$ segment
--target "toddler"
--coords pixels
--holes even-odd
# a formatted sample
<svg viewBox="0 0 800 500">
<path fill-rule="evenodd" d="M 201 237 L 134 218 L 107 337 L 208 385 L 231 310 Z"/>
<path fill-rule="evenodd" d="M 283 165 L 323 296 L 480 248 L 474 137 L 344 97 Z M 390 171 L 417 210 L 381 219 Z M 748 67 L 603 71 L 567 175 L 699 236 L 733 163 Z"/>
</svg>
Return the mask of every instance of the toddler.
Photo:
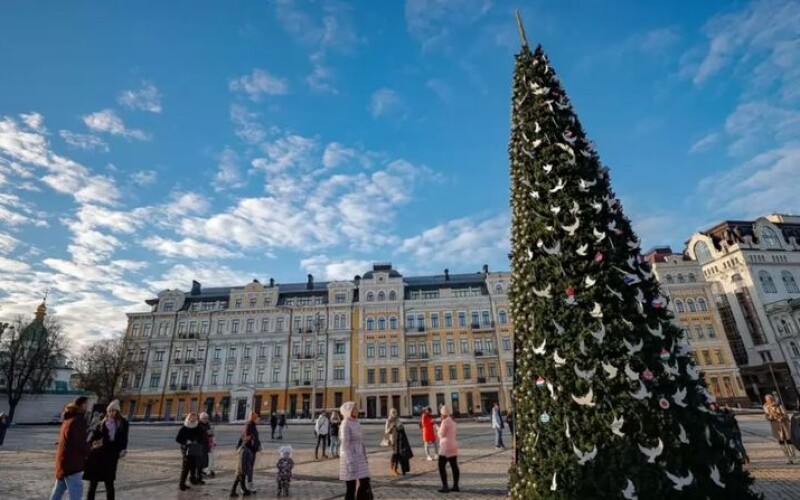
<svg viewBox="0 0 800 500">
<path fill-rule="evenodd" d="M 281 496 L 282 492 L 287 498 L 289 495 L 289 488 L 291 480 L 294 463 L 292 457 L 292 447 L 287 445 L 288 446 L 283 446 L 279 449 L 280 457 L 277 463 L 277 481 L 278 491 L 277 496 Z"/>
</svg>

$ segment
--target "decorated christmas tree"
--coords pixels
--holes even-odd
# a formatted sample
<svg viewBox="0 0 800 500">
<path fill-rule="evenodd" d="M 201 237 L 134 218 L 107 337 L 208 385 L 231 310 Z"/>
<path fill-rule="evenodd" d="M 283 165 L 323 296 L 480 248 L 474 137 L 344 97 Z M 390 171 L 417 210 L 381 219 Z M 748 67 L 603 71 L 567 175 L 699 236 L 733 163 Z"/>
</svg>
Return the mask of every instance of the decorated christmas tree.
<svg viewBox="0 0 800 500">
<path fill-rule="evenodd" d="M 572 499 L 759 498 L 748 490 L 752 481 L 730 445 L 729 433 L 709 405 L 713 400 L 692 358 L 690 348 L 681 331 L 671 323 L 670 300 L 661 293 L 650 268 L 641 258 L 639 242 L 611 187 L 609 175 L 585 133 L 542 47 L 530 51 L 520 24 L 523 46 L 517 57 L 513 85 L 511 141 L 512 269 L 511 306 L 515 327 L 515 413 L 517 417 L 516 455 L 511 474 L 511 497 L 517 499 L 559 498 Z"/>
</svg>

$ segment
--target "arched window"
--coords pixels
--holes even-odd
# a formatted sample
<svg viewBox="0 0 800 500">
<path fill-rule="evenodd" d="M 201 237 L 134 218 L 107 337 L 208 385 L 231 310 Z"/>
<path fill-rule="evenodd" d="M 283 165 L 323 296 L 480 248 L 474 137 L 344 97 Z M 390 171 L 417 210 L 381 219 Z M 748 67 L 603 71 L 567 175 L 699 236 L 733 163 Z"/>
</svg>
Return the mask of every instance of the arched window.
<svg viewBox="0 0 800 500">
<path fill-rule="evenodd" d="M 764 247 L 772 249 L 780 249 L 781 245 L 780 240 L 776 232 L 771 228 L 767 226 L 764 226 L 761 231 L 761 242 Z"/>
<path fill-rule="evenodd" d="M 372 318 L 368 318 L 367 321 L 367 330 L 371 331 L 374 330 L 375 322 L 376 321 Z"/>
<path fill-rule="evenodd" d="M 682 274 L 678 274 L 677 279 L 678 283 L 684 283 L 685 281 L 685 280 Z"/>
<path fill-rule="evenodd" d="M 385 293 L 382 291 L 381 290 L 378 294 L 378 301 L 382 302 L 385 301 Z"/>
<path fill-rule="evenodd" d="M 698 298 L 697 302 L 699 310 L 702 311 L 708 311 L 708 307 L 705 299 L 701 297 L 702 298 Z"/>
<path fill-rule="evenodd" d="M 709 248 L 706 243 L 701 241 L 695 244 L 694 249 L 695 254 L 696 258 L 700 263 L 704 263 L 709 261 L 713 258 Z"/>
<path fill-rule="evenodd" d="M 672 284 L 674 283 L 674 279 L 672 275 L 668 274 L 666 277 L 666 281 L 668 284 Z"/>
<path fill-rule="evenodd" d="M 675 303 L 675 307 L 677 311 L 677 312 L 681 313 L 685 312 L 684 303 L 680 300 L 676 300 Z"/>
<path fill-rule="evenodd" d="M 781 326 L 783 330 L 786 334 L 792 334 L 793 332 L 791 325 L 787 322 L 785 318 L 781 318 L 780 321 Z"/>
<path fill-rule="evenodd" d="M 500 324 L 506 324 L 508 323 L 508 319 L 507 312 L 504 310 L 500 310 L 498 313 L 499 320 Z"/>
<path fill-rule="evenodd" d="M 759 280 L 763 289 L 765 293 L 777 293 L 777 289 L 771 276 L 768 271 L 763 270 L 759 272 Z"/>
<path fill-rule="evenodd" d="M 498 284 L 497 284 L 495 288 L 495 293 L 500 294 L 504 293 L 503 292 L 503 288 L 502 285 Z"/>
<path fill-rule="evenodd" d="M 341 327 L 341 318 L 338 314 L 334 316 L 334 328 L 336 329 L 340 329 Z"/>
<path fill-rule="evenodd" d="M 341 317 L 341 328 L 346 329 L 348 326 L 348 317 L 346 314 L 342 314 Z"/>
<path fill-rule="evenodd" d="M 381 331 L 386 329 L 386 320 L 384 317 L 380 317 L 378 320 L 378 330 L 382 330 Z"/>
<path fill-rule="evenodd" d="M 694 283 L 696 282 L 696 278 L 694 274 L 693 273 L 689 273 L 688 275 L 688 279 L 689 283 Z"/>
<path fill-rule="evenodd" d="M 390 291 L 389 294 L 389 300 L 391 301 L 395 301 L 396 299 L 396 292 L 394 291 Z"/>
<path fill-rule="evenodd" d="M 397 317 L 391 317 L 390 320 L 390 329 L 395 330 L 398 328 L 398 321 Z"/>
<path fill-rule="evenodd" d="M 795 341 L 790 341 L 790 349 L 793 357 L 800 357 L 800 350 L 797 345 Z"/>
<path fill-rule="evenodd" d="M 687 305 L 689 312 L 695 312 L 697 311 L 695 301 L 692 299 L 688 299 L 687 301 Z"/>
<path fill-rule="evenodd" d="M 373 292 L 368 292 L 366 296 L 366 300 L 367 302 L 371 302 L 374 301 L 374 296 Z"/>
<path fill-rule="evenodd" d="M 792 273 L 788 271 L 782 271 L 782 280 L 786 289 L 788 293 L 800 293 L 800 289 L 798 286 Z"/>
</svg>

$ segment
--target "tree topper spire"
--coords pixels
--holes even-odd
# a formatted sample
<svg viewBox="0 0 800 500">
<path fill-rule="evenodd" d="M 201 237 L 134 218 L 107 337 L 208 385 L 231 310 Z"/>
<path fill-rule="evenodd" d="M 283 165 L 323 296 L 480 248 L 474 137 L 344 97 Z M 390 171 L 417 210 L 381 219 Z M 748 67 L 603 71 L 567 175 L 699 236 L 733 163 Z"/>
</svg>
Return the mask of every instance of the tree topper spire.
<svg viewBox="0 0 800 500">
<path fill-rule="evenodd" d="M 521 40 L 522 47 L 527 47 L 528 44 L 521 16 L 519 10 L 515 10 L 515 15 L 518 29 Z"/>
</svg>

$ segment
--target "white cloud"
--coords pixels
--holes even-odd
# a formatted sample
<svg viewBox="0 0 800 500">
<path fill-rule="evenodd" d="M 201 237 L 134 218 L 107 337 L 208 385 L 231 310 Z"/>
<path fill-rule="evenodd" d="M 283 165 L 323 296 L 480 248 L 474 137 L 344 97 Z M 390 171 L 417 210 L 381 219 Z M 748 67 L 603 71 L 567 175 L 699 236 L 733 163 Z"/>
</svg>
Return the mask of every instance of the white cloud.
<svg viewBox="0 0 800 500">
<path fill-rule="evenodd" d="M 2 269 L 6 272 L 19 272 L 26 271 L 30 269 L 29 265 L 23 262 L 7 258 L 0 256 L 0 269 Z"/>
<path fill-rule="evenodd" d="M 89 129 L 96 132 L 103 132 L 128 138 L 139 140 L 149 140 L 149 135 L 142 130 L 126 128 L 121 118 L 111 109 L 106 109 L 84 116 L 83 120 Z"/>
<path fill-rule="evenodd" d="M 296 0 L 276 0 L 274 4 L 276 17 L 281 27 L 296 40 L 317 50 L 350 53 L 362 40 L 356 33 L 352 18 L 352 7 L 342 2 L 326 0 L 322 3 L 322 9 L 316 9 L 315 15 L 305 11 Z"/>
<path fill-rule="evenodd" d="M 416 259 L 427 264 L 433 263 L 450 264 L 456 263 L 460 266 L 472 265 L 479 266 L 487 262 L 506 263 L 509 249 L 510 231 L 510 219 L 508 214 L 501 214 L 488 218 L 470 217 L 452 220 L 424 231 L 418 235 L 404 239 L 399 251 L 412 255 Z"/>
<path fill-rule="evenodd" d="M 235 133 L 242 140 L 251 145 L 260 143 L 266 138 L 267 134 L 263 127 L 255 120 L 260 116 L 256 113 L 248 111 L 246 107 L 234 104 L 230 110 L 230 118 L 232 122 L 236 127 Z"/>
<path fill-rule="evenodd" d="M 318 146 L 315 140 L 297 135 L 291 134 L 261 145 L 261 149 L 265 156 L 253 159 L 251 163 L 255 169 L 262 170 L 270 174 L 278 174 L 290 169 L 305 168 L 314 163 L 316 159 L 315 154 Z"/>
<path fill-rule="evenodd" d="M 42 214 L 38 213 L 31 204 L 21 199 L 17 195 L 0 192 L 0 222 L 2 222 L 7 226 L 12 227 L 31 224 L 38 227 L 48 227 L 47 221 L 42 219 Z"/>
<path fill-rule="evenodd" d="M 154 113 L 161 113 L 162 109 L 161 102 L 162 97 L 159 91 L 155 85 L 149 82 L 143 81 L 140 88 L 135 90 L 126 90 L 120 93 L 118 100 L 119 104 L 130 109 L 135 109 L 142 110 Z"/>
<path fill-rule="evenodd" d="M 447 103 L 451 103 L 453 96 L 453 92 L 449 85 L 441 80 L 433 78 L 426 82 L 426 87 L 432 91 L 442 102 Z"/>
<path fill-rule="evenodd" d="M 322 163 L 325 168 L 334 168 L 342 166 L 348 166 L 348 164 L 357 162 L 362 168 L 371 168 L 375 160 L 380 156 L 376 153 L 347 147 L 337 142 L 328 143 L 323 152 Z"/>
<path fill-rule="evenodd" d="M 183 257 L 193 259 L 229 258 L 241 256 L 241 254 L 230 251 L 218 245 L 201 242 L 192 238 L 185 238 L 181 240 L 171 240 L 158 236 L 153 236 L 143 240 L 141 244 L 145 247 L 155 251 L 162 256 L 171 257 Z"/>
<path fill-rule="evenodd" d="M 372 92 L 369 108 L 370 112 L 374 118 L 386 116 L 396 116 L 405 114 L 405 106 L 398 93 L 392 89 L 386 88 L 382 88 Z"/>
<path fill-rule="evenodd" d="M 721 134 L 717 132 L 713 132 L 706 135 L 695 142 L 691 147 L 688 154 L 692 154 L 704 152 L 710 149 L 714 145 L 720 141 Z"/>
<path fill-rule="evenodd" d="M 244 186 L 242 175 L 238 166 L 238 156 L 234 150 L 226 147 L 220 155 L 218 167 L 214 182 L 214 189 L 217 191 L 233 188 L 238 188 Z"/>
<path fill-rule="evenodd" d="M 313 91 L 323 93 L 338 94 L 337 90 L 333 85 L 333 72 L 330 67 L 325 64 L 323 53 L 319 52 L 310 56 L 310 60 L 313 66 L 313 70 L 306 78 L 306 82 Z"/>
<path fill-rule="evenodd" d="M 679 31 L 673 27 L 665 27 L 651 30 L 641 35 L 634 37 L 632 41 L 638 49 L 645 54 L 652 55 L 659 55 L 672 48 L 678 43 L 681 37 Z"/>
<path fill-rule="evenodd" d="M 19 245 L 20 241 L 12 236 L 8 234 L 0 233 L 0 254 L 8 254 L 15 249 Z"/>
<path fill-rule="evenodd" d="M 145 281 L 150 285 L 151 291 L 156 292 L 166 289 L 173 289 L 190 290 L 192 280 L 197 280 L 205 287 L 221 286 L 244 285 L 252 281 L 255 277 L 250 274 L 236 270 L 216 262 L 197 262 L 191 267 L 184 264 L 178 264 L 174 266 L 158 278 L 152 278 Z"/>
<path fill-rule="evenodd" d="M 38 132 L 44 133 L 46 130 L 43 125 L 44 121 L 44 118 L 41 114 L 34 112 L 26 114 L 20 114 L 22 121 L 31 129 Z"/>
<path fill-rule="evenodd" d="M 157 173 L 153 170 L 142 170 L 134 172 L 131 176 L 131 180 L 136 184 L 140 186 L 146 186 L 154 184 L 157 180 Z"/>
<path fill-rule="evenodd" d="M 167 215 L 175 217 L 182 217 L 192 215 L 202 215 L 209 211 L 211 205 L 209 200 L 199 193 L 191 192 L 184 192 L 180 193 L 174 193 L 170 202 L 163 207 Z"/>
<path fill-rule="evenodd" d="M 234 92 L 238 92 L 246 94 L 249 99 L 257 102 L 261 100 L 264 95 L 282 95 L 288 93 L 288 84 L 286 80 L 272 75 L 263 69 L 255 68 L 250 75 L 244 75 L 229 81 L 229 89 Z"/>
<path fill-rule="evenodd" d="M 60 130 L 59 134 L 69 147 L 74 149 L 89 150 L 98 150 L 108 152 L 110 147 L 99 137 L 89 134 L 82 134 L 73 132 L 66 130 Z"/>
<path fill-rule="evenodd" d="M 777 142 L 795 139 L 800 135 L 800 110 L 770 104 L 766 102 L 746 102 L 738 105 L 736 109 L 727 119 L 725 125 L 725 132 L 736 140 L 729 146 L 729 153 L 736 155 L 751 152 L 755 149 L 761 149 Z"/>
<path fill-rule="evenodd" d="M 371 262 L 366 260 L 350 259 L 333 260 L 323 254 L 314 256 L 301 260 L 300 267 L 308 273 L 314 275 L 316 279 L 327 281 L 346 280 L 352 280 L 354 276 L 363 274 L 366 270 L 371 269 Z"/>
<path fill-rule="evenodd" d="M 438 48 L 449 49 L 450 39 L 454 30 L 471 25 L 488 13 L 492 6 L 492 0 L 405 0 L 405 18 L 408 30 L 412 37 L 422 44 L 423 50 Z"/>
</svg>

